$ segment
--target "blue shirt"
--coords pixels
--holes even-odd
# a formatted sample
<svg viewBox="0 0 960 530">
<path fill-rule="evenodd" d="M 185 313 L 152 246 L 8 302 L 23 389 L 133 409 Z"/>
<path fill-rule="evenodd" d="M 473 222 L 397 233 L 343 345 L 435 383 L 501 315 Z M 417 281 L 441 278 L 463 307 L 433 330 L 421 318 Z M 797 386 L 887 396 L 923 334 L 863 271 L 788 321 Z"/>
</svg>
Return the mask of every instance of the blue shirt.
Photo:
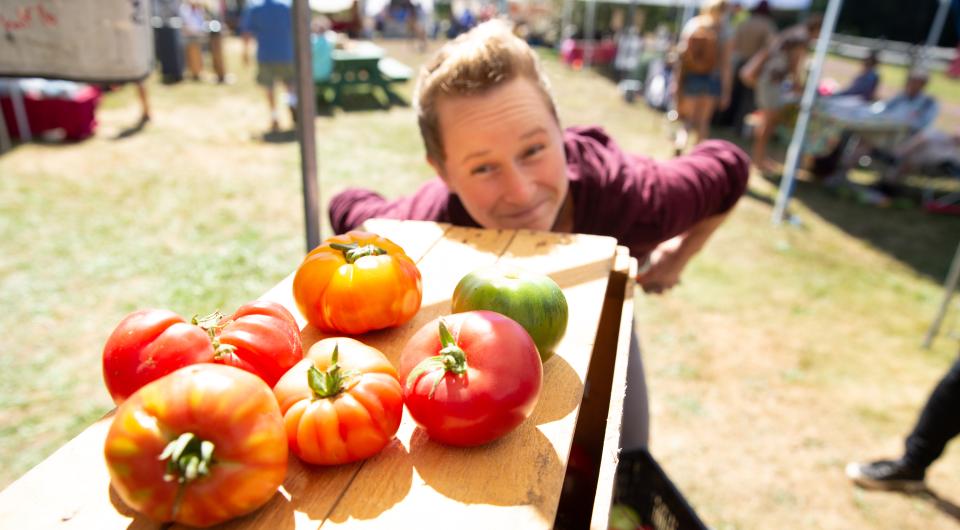
<svg viewBox="0 0 960 530">
<path fill-rule="evenodd" d="M 861 74 L 854 79 L 849 87 L 838 93 L 833 94 L 839 96 L 858 96 L 865 100 L 870 101 L 874 99 L 879 82 L 879 76 L 875 70 L 871 70 Z"/>
<path fill-rule="evenodd" d="M 242 32 L 253 34 L 257 41 L 257 62 L 293 63 L 294 59 L 294 46 L 292 20 L 291 0 L 251 0 L 244 9 L 241 24 Z"/>
<path fill-rule="evenodd" d="M 930 127 L 936 119 L 939 110 L 937 100 L 926 94 L 920 94 L 911 98 L 905 93 L 901 93 L 890 99 L 882 102 L 880 114 L 887 118 L 906 123 L 914 132 Z"/>
</svg>

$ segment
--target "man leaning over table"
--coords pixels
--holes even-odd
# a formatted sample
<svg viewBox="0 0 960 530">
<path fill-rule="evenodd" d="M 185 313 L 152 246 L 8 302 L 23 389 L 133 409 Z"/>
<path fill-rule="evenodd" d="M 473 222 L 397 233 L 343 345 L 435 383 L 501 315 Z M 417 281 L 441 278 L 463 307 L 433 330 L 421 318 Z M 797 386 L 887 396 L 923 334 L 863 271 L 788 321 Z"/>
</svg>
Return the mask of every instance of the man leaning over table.
<svg viewBox="0 0 960 530">
<path fill-rule="evenodd" d="M 750 159 L 737 147 L 724 141 L 706 141 L 687 155 L 663 162 L 625 152 L 598 126 L 561 128 L 547 80 L 533 50 L 499 21 L 487 22 L 445 45 L 420 71 L 414 99 L 428 162 L 439 175 L 409 196 L 390 201 L 370 190 L 349 189 L 331 198 L 329 212 L 333 231 L 342 233 L 359 227 L 365 220 L 376 217 L 444 222 L 462 226 L 508 229 L 526 229 L 604 235 L 617 238 L 643 266 L 637 280 L 647 293 L 661 293 L 676 285 L 686 264 L 702 247 L 746 189 Z M 648 419 L 645 383 L 637 336 L 632 337 L 621 447 L 626 449 L 647 446 Z"/>
</svg>

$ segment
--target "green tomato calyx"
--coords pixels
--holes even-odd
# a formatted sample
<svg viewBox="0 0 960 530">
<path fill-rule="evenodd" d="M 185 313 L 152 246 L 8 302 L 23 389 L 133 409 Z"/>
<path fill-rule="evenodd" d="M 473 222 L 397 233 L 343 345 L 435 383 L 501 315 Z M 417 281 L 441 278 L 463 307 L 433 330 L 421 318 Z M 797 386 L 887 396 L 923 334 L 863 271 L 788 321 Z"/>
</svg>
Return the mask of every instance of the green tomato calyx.
<svg viewBox="0 0 960 530">
<path fill-rule="evenodd" d="M 372 244 L 365 245 L 361 247 L 356 243 L 343 244 L 341 243 L 330 243 L 331 248 L 342 252 L 347 263 L 352 264 L 359 259 L 365 256 L 377 256 L 387 254 L 387 251 Z"/>
<path fill-rule="evenodd" d="M 335 347 L 331 357 L 332 364 L 326 370 L 322 371 L 313 366 L 308 369 L 307 376 L 308 384 L 312 391 L 316 399 L 322 399 L 331 398 L 349 389 L 356 383 L 359 372 L 355 370 L 343 371 L 338 363 L 339 349 L 338 343 Z"/>
<path fill-rule="evenodd" d="M 236 346 L 221 343 L 219 335 L 221 330 L 234 321 L 226 319 L 225 315 L 218 310 L 208 315 L 202 316 L 194 315 L 191 320 L 192 324 L 198 326 L 206 332 L 210 339 L 214 352 L 214 361 L 221 361 L 226 357 L 233 355 L 237 348 Z"/>
<path fill-rule="evenodd" d="M 432 400 L 436 389 L 447 373 L 452 373 L 456 375 L 461 375 L 467 372 L 467 365 L 466 354 L 456 343 L 455 339 L 446 326 L 444 321 L 440 318 L 439 327 L 439 334 L 442 348 L 437 355 L 422 360 L 409 375 L 406 382 L 408 386 L 415 384 L 418 378 L 425 373 L 437 370 L 444 371 L 435 380 L 428 397 Z"/>
<path fill-rule="evenodd" d="M 213 455 L 215 447 L 212 442 L 198 438 L 195 434 L 189 432 L 182 434 L 176 439 L 168 443 L 159 457 L 159 461 L 167 461 L 167 468 L 163 478 L 166 482 L 176 480 L 179 484 L 184 484 L 209 474 L 210 469 L 214 462 Z"/>
</svg>

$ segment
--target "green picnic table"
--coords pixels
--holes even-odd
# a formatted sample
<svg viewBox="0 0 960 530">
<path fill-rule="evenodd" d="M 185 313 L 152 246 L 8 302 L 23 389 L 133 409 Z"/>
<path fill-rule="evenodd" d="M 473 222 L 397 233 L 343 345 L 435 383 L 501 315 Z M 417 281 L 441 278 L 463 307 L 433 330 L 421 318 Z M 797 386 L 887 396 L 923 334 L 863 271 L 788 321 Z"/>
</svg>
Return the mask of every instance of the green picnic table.
<svg viewBox="0 0 960 530">
<path fill-rule="evenodd" d="M 383 49 L 372 42 L 362 41 L 354 41 L 347 48 L 331 50 L 332 67 L 326 76 L 315 76 L 318 100 L 320 104 L 341 105 L 343 101 L 343 96 L 347 91 L 371 93 L 385 108 L 399 98 L 392 92 L 391 84 L 410 80 L 413 72 L 411 68 L 394 59 L 387 57 Z M 332 99 L 328 98 L 332 92 Z"/>
</svg>

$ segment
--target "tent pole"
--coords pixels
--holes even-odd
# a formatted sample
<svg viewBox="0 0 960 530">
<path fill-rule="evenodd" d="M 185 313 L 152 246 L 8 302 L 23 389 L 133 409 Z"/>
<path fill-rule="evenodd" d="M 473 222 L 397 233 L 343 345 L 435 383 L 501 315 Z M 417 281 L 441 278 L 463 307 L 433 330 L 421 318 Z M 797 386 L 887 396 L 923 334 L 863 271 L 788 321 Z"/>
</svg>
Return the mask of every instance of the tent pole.
<svg viewBox="0 0 960 530">
<path fill-rule="evenodd" d="M 950 7 L 951 0 L 940 0 L 940 4 L 937 11 L 932 25 L 927 37 L 924 50 L 924 56 L 928 56 L 930 49 L 938 43 L 940 39 Z"/>
<path fill-rule="evenodd" d="M 304 211 L 307 253 L 320 244 L 319 198 L 315 135 L 315 90 L 312 71 L 312 50 L 310 38 L 310 13 L 308 0 L 294 0 L 292 9 L 295 49 L 295 61 L 297 104 L 295 109 L 297 133 L 300 151 L 304 206 Z"/>
<path fill-rule="evenodd" d="M 801 108 L 787 154 L 783 175 L 781 179 L 779 190 L 772 217 L 773 224 L 777 225 L 783 222 L 787 206 L 792 193 L 801 151 L 822 72 L 823 65 L 843 0 L 830 0 L 826 12 L 816 48 L 813 67 L 807 79 L 801 103 Z M 758 163 L 763 161 L 754 161 Z"/>
<path fill-rule="evenodd" d="M 586 0 L 586 13 L 583 67 L 585 69 L 590 69 L 594 47 L 596 8 L 596 0 Z"/>
<path fill-rule="evenodd" d="M 951 264 L 947 278 L 944 285 L 944 297 L 938 312 L 925 337 L 922 345 L 926 349 L 930 348 L 934 339 L 938 333 L 945 315 L 949 307 L 951 299 L 957 288 L 958 282 L 960 278 L 960 244 L 958 244 L 958 248 Z"/>
</svg>

